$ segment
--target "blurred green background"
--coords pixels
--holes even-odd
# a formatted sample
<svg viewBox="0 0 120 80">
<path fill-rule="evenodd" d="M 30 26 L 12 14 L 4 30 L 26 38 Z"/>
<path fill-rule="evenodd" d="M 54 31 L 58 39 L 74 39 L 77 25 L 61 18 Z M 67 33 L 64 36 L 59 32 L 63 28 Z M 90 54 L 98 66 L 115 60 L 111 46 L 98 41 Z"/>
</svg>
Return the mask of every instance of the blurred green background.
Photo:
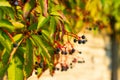
<svg viewBox="0 0 120 80">
<path fill-rule="evenodd" d="M 111 80 L 120 80 L 120 0 L 56 0 L 56 3 L 60 2 L 59 6 L 55 6 L 58 7 L 62 8 L 61 9 L 67 17 L 69 20 L 71 24 L 72 28 L 73 31 L 73 28 L 76 33 L 82 31 L 85 26 L 85 29 L 88 25 L 92 28 L 97 27 L 98 34 L 104 34 L 104 32 L 109 36 L 111 40 L 110 39 L 111 47 L 111 62 L 112 60 L 111 67 L 112 72 L 111 75 Z"/>
</svg>

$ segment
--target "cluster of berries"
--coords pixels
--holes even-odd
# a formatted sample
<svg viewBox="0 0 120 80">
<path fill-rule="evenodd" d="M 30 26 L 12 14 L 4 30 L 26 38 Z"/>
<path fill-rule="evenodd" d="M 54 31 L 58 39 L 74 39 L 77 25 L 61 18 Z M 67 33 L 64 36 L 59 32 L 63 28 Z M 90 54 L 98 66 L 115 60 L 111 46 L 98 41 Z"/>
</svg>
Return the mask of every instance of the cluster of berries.
<svg viewBox="0 0 120 80">
<path fill-rule="evenodd" d="M 68 42 L 67 44 L 63 46 L 59 44 L 55 50 L 55 55 L 60 55 L 58 56 L 66 58 L 62 60 L 61 58 L 59 62 L 58 60 L 58 64 L 60 64 L 60 67 L 54 66 L 53 70 L 56 71 L 63 71 L 61 72 L 66 71 L 69 69 L 74 67 L 73 66 L 72 64 L 79 63 L 85 63 L 85 61 L 83 60 L 79 60 L 77 57 L 76 59 L 74 55 L 73 54 L 75 53 L 77 53 L 81 54 L 82 52 L 77 50 L 73 47 L 72 43 L 70 43 Z M 85 44 L 87 41 L 86 37 L 84 36 L 86 35 L 81 35 L 83 36 L 78 37 L 72 41 L 75 43 L 78 42 L 78 44 Z M 71 62 L 70 63 L 66 63 L 69 62 L 67 60 L 71 58 L 69 56 L 72 55 L 74 56 L 71 56 L 72 59 L 73 58 Z"/>
<path fill-rule="evenodd" d="M 82 52 L 77 50 L 74 48 L 72 43 L 68 40 L 67 41 L 67 42 L 61 44 L 59 41 L 54 41 L 55 49 L 54 54 L 55 58 L 54 56 L 53 66 L 54 64 L 52 71 L 53 69 L 53 72 L 57 71 L 61 71 L 61 72 L 69 70 L 67 69 L 72 69 L 73 68 L 73 64 L 79 63 L 83 63 L 86 61 L 82 60 L 79 60 L 79 58 L 77 58 L 72 54 L 77 53 L 81 54 Z M 87 40 L 85 35 L 79 36 L 74 35 L 74 37 L 73 35 L 74 39 L 73 42 L 76 43 L 80 44 L 84 44 L 88 41 Z M 38 68 L 40 68 L 44 69 L 45 66 L 44 63 L 40 62 L 39 64 L 39 62 L 35 62 L 35 74 L 38 75 Z M 71 62 L 68 62 L 70 58 L 71 60 L 72 58 Z M 39 35 L 41 35 L 41 32 L 38 32 Z M 55 57 L 58 56 L 60 57 Z M 59 65 L 61 66 L 56 66 Z"/>
<path fill-rule="evenodd" d="M 67 52 L 66 50 L 64 51 L 59 48 L 57 48 L 55 52 L 57 54 L 59 54 L 60 51 L 62 55 L 67 55 L 68 54 L 72 55 L 75 51 L 75 49 L 73 48 Z"/>
<path fill-rule="evenodd" d="M 39 62 L 35 62 L 35 68 L 34 66 L 36 76 L 38 73 L 38 68 L 42 68 L 43 70 L 44 66 L 44 63 L 43 62 L 37 63 Z"/>
<path fill-rule="evenodd" d="M 87 40 L 85 36 L 86 35 L 83 35 L 77 39 L 75 37 L 74 42 L 75 44 L 78 40 L 78 44 L 84 44 L 88 41 Z"/>
</svg>

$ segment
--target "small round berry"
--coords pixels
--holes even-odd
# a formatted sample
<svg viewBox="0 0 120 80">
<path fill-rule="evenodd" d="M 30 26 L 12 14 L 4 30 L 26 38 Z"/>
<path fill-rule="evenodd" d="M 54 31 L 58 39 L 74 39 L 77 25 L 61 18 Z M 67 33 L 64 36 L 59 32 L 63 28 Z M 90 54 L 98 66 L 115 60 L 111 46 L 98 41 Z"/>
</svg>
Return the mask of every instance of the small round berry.
<svg viewBox="0 0 120 80">
<path fill-rule="evenodd" d="M 87 41 L 83 40 L 82 43 L 85 44 L 86 42 Z"/>
<path fill-rule="evenodd" d="M 91 28 L 87 28 L 91 31 L 93 29 Z"/>
<path fill-rule="evenodd" d="M 42 35 L 42 32 L 40 31 L 39 30 L 38 35 Z"/>
<path fill-rule="evenodd" d="M 72 63 L 69 64 L 72 65 Z"/>
<path fill-rule="evenodd" d="M 78 61 L 78 63 L 83 63 L 83 61 Z"/>
<path fill-rule="evenodd" d="M 81 44 L 83 42 L 80 40 L 78 40 L 78 44 Z"/>
<path fill-rule="evenodd" d="M 71 56 L 75 51 L 74 47 L 69 53 Z"/>
<path fill-rule="evenodd" d="M 57 48 L 56 51 L 58 54 L 60 52 L 60 48 Z"/>
<path fill-rule="evenodd" d="M 55 68 L 57 69 L 58 72 L 59 70 L 59 68 Z"/>
<path fill-rule="evenodd" d="M 51 68 L 54 70 L 56 70 L 56 67 Z"/>
<path fill-rule="evenodd" d="M 16 0 L 14 3 L 15 6 L 18 6 L 18 1 Z"/>
<path fill-rule="evenodd" d="M 36 70 L 35 74 L 37 75 L 38 73 Z"/>
<path fill-rule="evenodd" d="M 66 51 L 62 51 L 61 54 L 66 55 L 67 55 L 67 52 Z"/>
<path fill-rule="evenodd" d="M 73 47 L 71 51 L 73 54 L 75 51 L 75 49 Z"/>
<path fill-rule="evenodd" d="M 85 63 L 85 60 L 82 62 Z"/>
<path fill-rule="evenodd" d="M 76 41 L 78 40 L 74 39 L 74 43 L 78 42 Z"/>
<path fill-rule="evenodd" d="M 77 53 L 82 54 L 82 52 L 80 51 Z"/>
<path fill-rule="evenodd" d="M 33 69 L 37 70 L 38 67 L 37 66 Z"/>
<path fill-rule="evenodd" d="M 39 62 L 39 67 L 41 68 L 45 67 L 44 66 L 42 61 L 40 64 Z"/>
<path fill-rule="evenodd" d="M 39 62 L 35 62 L 36 66 L 38 63 Z"/>
<path fill-rule="evenodd" d="M 84 39 L 85 39 L 85 35 L 82 35 L 81 38 Z"/>
<path fill-rule="evenodd" d="M 17 47 L 19 45 L 17 43 L 13 43 L 13 47 Z"/>
</svg>

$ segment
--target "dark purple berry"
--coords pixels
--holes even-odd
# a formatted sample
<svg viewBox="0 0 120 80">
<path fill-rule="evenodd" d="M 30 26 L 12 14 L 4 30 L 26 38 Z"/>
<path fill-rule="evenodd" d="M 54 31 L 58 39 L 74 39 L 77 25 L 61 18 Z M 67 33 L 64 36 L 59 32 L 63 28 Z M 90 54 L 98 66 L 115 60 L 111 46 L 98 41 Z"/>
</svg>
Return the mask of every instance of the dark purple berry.
<svg viewBox="0 0 120 80">
<path fill-rule="evenodd" d="M 56 70 L 56 67 L 51 68 L 54 70 Z"/>
<path fill-rule="evenodd" d="M 62 68 L 61 71 L 64 71 Z"/>
<path fill-rule="evenodd" d="M 14 3 L 15 6 L 18 6 L 18 1 L 16 0 Z"/>
<path fill-rule="evenodd" d="M 78 61 L 78 63 L 83 63 L 83 61 Z"/>
<path fill-rule="evenodd" d="M 17 43 L 13 43 L 13 47 L 17 47 L 19 45 Z"/>
<path fill-rule="evenodd" d="M 71 51 L 73 54 L 75 51 L 74 47 Z"/>
<path fill-rule="evenodd" d="M 74 39 L 74 43 L 78 42 L 76 41 L 78 40 Z"/>
<path fill-rule="evenodd" d="M 81 38 L 84 39 L 85 39 L 85 35 L 82 35 Z"/>
<path fill-rule="evenodd" d="M 78 40 L 78 44 L 81 44 L 83 42 L 80 40 Z"/>
<path fill-rule="evenodd" d="M 43 68 L 44 66 L 43 62 L 40 62 L 39 65 L 40 68 Z"/>
<path fill-rule="evenodd" d="M 56 51 L 56 53 L 59 53 L 60 52 L 60 48 L 57 48 Z"/>
<path fill-rule="evenodd" d="M 42 35 L 42 32 L 40 31 L 39 30 L 38 35 Z"/>
<path fill-rule="evenodd" d="M 72 63 L 69 64 L 72 65 Z"/>
<path fill-rule="evenodd" d="M 66 55 L 67 55 L 67 52 L 66 51 L 62 51 L 61 54 Z"/>
<path fill-rule="evenodd" d="M 35 74 L 37 75 L 38 73 L 36 70 Z"/>
<path fill-rule="evenodd" d="M 59 70 L 59 68 L 55 68 L 57 69 L 58 72 Z"/>
<path fill-rule="evenodd" d="M 38 67 L 37 66 L 33 69 L 37 70 Z"/>
<path fill-rule="evenodd" d="M 83 40 L 82 43 L 85 44 L 86 42 L 87 41 Z"/>
<path fill-rule="evenodd" d="M 35 62 L 35 64 L 38 64 L 38 62 Z"/>
<path fill-rule="evenodd" d="M 69 53 L 71 56 L 75 51 L 74 47 Z"/>
<path fill-rule="evenodd" d="M 93 29 L 91 28 L 87 28 L 91 31 Z"/>
<path fill-rule="evenodd" d="M 80 52 L 79 50 L 79 54 L 82 54 L 81 50 Z"/>
<path fill-rule="evenodd" d="M 82 62 L 85 63 L 85 61 Z"/>
</svg>

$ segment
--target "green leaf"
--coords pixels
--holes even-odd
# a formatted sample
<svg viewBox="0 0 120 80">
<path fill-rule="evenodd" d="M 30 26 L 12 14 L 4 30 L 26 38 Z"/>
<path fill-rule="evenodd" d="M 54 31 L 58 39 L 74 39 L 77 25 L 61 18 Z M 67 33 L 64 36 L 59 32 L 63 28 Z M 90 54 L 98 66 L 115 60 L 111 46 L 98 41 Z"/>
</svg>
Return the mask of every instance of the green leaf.
<svg viewBox="0 0 120 80">
<path fill-rule="evenodd" d="M 7 52 L 9 53 L 11 50 L 11 42 L 10 44 L 8 37 L 6 40 L 0 33 L 0 43 L 4 46 L 2 47 L 6 48 Z"/>
<path fill-rule="evenodd" d="M 35 4 L 35 0 L 30 0 L 26 2 L 23 9 L 23 15 L 25 18 L 29 15 L 30 11 L 34 8 Z"/>
<path fill-rule="evenodd" d="M 19 42 L 23 36 L 23 34 L 16 34 L 13 38 L 15 42 Z"/>
<path fill-rule="evenodd" d="M 3 11 L 0 7 L 0 20 L 3 19 Z"/>
<path fill-rule="evenodd" d="M 37 28 L 37 24 L 39 23 L 35 23 L 31 24 L 28 28 L 28 30 L 36 30 Z"/>
<path fill-rule="evenodd" d="M 11 32 L 15 31 L 14 30 L 14 27 L 11 23 L 10 21 L 4 19 L 0 20 L 0 29 L 1 27 L 6 29 L 10 31 Z"/>
<path fill-rule="evenodd" d="M 104 0 L 100 0 L 103 6 L 104 6 L 105 2 Z"/>
<path fill-rule="evenodd" d="M 11 6 L 8 1 L 1 0 L 0 3 L 0 7 L 3 6 L 11 7 Z"/>
<path fill-rule="evenodd" d="M 32 43 L 30 39 L 28 39 L 26 40 L 27 44 L 26 42 L 27 47 L 26 45 L 27 51 L 25 54 L 25 69 L 26 77 L 29 77 L 31 74 L 33 70 L 33 47 Z"/>
<path fill-rule="evenodd" d="M 11 61 L 8 69 L 8 80 L 24 80 L 23 71 L 23 65 L 19 57 L 15 56 L 14 56 Z"/>
<path fill-rule="evenodd" d="M 42 11 L 43 14 L 46 18 L 48 15 L 48 0 L 39 0 Z"/>
<path fill-rule="evenodd" d="M 40 38 L 40 37 L 36 35 L 32 35 L 32 39 L 33 39 L 35 43 L 39 44 L 39 46 L 42 52 L 41 51 L 41 56 L 42 54 L 43 58 L 46 58 L 47 63 L 49 66 L 49 61 L 51 61 L 51 57 L 49 52 L 47 48 L 48 45 L 47 42 L 46 42 Z"/>
<path fill-rule="evenodd" d="M 2 56 L 2 61 L 4 65 L 6 65 L 9 59 L 10 53 L 9 51 L 9 54 L 5 48 Z"/>
<path fill-rule="evenodd" d="M 50 37 L 53 37 L 53 35 L 56 29 L 56 23 L 55 18 L 51 16 L 50 21 Z"/>
<path fill-rule="evenodd" d="M 69 24 L 69 22 L 67 18 L 65 16 L 61 11 L 57 12 L 59 11 L 54 11 L 50 13 L 51 15 L 60 17 L 61 19 L 59 20 L 64 21 Z"/>
<path fill-rule="evenodd" d="M 3 65 L 1 61 L 0 62 L 0 77 L 3 77 L 5 73 L 6 72 L 9 65 L 7 64 L 8 65 Z"/>
<path fill-rule="evenodd" d="M 70 25 L 66 23 L 65 26 L 65 30 L 69 32 L 73 31 L 72 30 L 70 27 Z"/>
<path fill-rule="evenodd" d="M 49 17 L 45 17 L 41 15 L 40 16 L 38 19 L 38 22 L 37 29 L 40 29 L 42 27 L 49 21 L 50 17 L 48 16 Z"/>
<path fill-rule="evenodd" d="M 10 17 L 11 19 L 15 19 L 14 18 L 15 13 L 11 7 L 3 7 L 4 13 Z M 8 13 L 9 13 L 9 14 L 8 15 Z"/>
</svg>

